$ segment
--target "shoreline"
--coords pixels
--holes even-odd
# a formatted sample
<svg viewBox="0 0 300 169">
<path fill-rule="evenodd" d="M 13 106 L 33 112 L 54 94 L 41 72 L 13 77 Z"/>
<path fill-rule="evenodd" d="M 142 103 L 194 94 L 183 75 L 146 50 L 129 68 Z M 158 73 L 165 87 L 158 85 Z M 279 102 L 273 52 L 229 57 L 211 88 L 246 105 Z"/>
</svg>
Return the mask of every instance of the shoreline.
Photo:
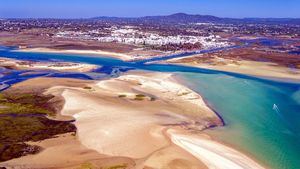
<svg viewBox="0 0 300 169">
<path fill-rule="evenodd" d="M 192 63 L 187 63 L 175 62 L 178 60 L 186 58 L 191 58 L 195 56 L 191 55 L 193 56 L 187 56 L 187 57 L 171 59 L 163 61 L 157 63 L 165 63 L 169 64 L 187 66 L 206 69 L 223 71 L 227 72 L 243 74 L 252 76 L 256 76 L 268 79 L 278 79 L 282 81 L 291 82 L 299 82 L 300 78 L 300 70 L 298 69 L 293 70 L 289 68 L 278 66 L 272 63 L 267 62 L 251 61 L 244 60 L 240 61 L 238 65 L 232 64 L 230 60 L 222 59 L 226 62 L 230 62 L 229 64 L 221 65 L 216 64 L 216 65 L 209 64 L 205 63 L 197 63 L 191 62 Z M 59 50 L 47 48 L 28 48 L 24 49 L 17 49 L 16 51 L 24 52 L 49 53 L 53 53 L 76 54 L 87 54 L 96 56 L 100 56 L 119 59 L 125 61 L 133 61 L 137 59 L 133 56 L 128 54 L 124 54 L 113 52 L 109 52 L 98 50 Z M 147 56 L 138 59 L 145 59 L 155 57 L 155 56 Z"/>
<path fill-rule="evenodd" d="M 39 62 L 13 59 L 4 57 L 0 57 L 0 66 L 12 69 L 21 70 L 52 70 L 56 71 L 75 72 L 83 73 L 85 72 L 89 72 L 96 69 L 100 68 L 100 66 L 91 64 L 80 63 L 68 62 Z"/>
<path fill-rule="evenodd" d="M 228 65 L 222 66 L 216 66 L 205 64 L 184 63 L 174 63 L 167 61 L 166 60 L 167 65 L 168 64 L 183 66 L 187 66 L 191 67 L 200 68 L 211 70 L 223 71 L 225 72 L 242 74 L 272 80 L 277 80 L 290 83 L 299 83 L 300 79 L 300 71 L 299 69 L 295 70 L 297 72 L 293 73 L 290 73 L 290 69 L 289 68 L 281 67 L 276 67 L 269 66 L 269 68 L 274 68 L 272 71 L 272 69 L 264 71 L 259 67 L 255 67 L 255 66 L 247 68 L 246 69 L 242 67 L 242 68 L 227 66 Z M 246 61 L 242 61 L 244 62 L 248 62 L 251 64 L 259 64 L 261 65 L 266 64 L 266 68 L 268 68 L 268 63 L 264 62 Z M 165 63 L 165 62 L 161 62 L 161 63 Z"/>
<path fill-rule="evenodd" d="M 131 59 L 134 57 L 127 54 L 123 54 L 114 52 L 110 52 L 99 50 L 65 50 L 46 48 L 26 48 L 24 49 L 18 49 L 14 51 L 19 52 L 26 52 L 43 53 L 53 53 L 57 54 L 61 53 L 66 54 L 86 54 L 90 55 L 106 57 L 110 57 L 118 59 L 125 61 L 133 60 Z"/>
<path fill-rule="evenodd" d="M 173 143 L 179 146 L 195 156 L 197 158 L 203 161 L 208 168 L 236 169 L 254 168 L 261 169 L 266 168 L 260 164 L 250 156 L 247 154 L 238 150 L 239 149 L 227 145 L 217 140 L 213 139 L 211 135 L 206 133 L 195 135 L 188 135 L 185 133 L 183 133 L 170 130 L 169 134 Z"/>
<path fill-rule="evenodd" d="M 202 97 L 184 86 L 170 74 L 166 74 L 149 72 L 137 72 L 130 72 L 115 79 L 103 80 L 88 84 L 91 89 L 86 89 L 75 87 L 65 87 L 60 85 L 56 85 L 48 89 L 46 93 L 52 93 L 63 96 L 65 102 L 61 114 L 65 116 L 72 116 L 76 119 L 75 124 L 78 129 L 77 134 L 77 139 L 87 148 L 112 157 L 118 156 L 127 157 L 133 159 L 144 159 L 141 165 L 156 167 L 166 163 L 163 159 L 176 158 L 188 160 L 188 162 L 201 168 L 205 168 L 209 167 L 202 159 L 196 156 L 188 149 L 177 144 L 173 137 L 168 131 L 170 130 L 184 133 L 190 141 L 195 142 L 193 131 L 200 131 L 217 125 L 215 122 L 210 125 L 206 124 L 202 119 L 206 119 L 204 115 L 208 117 L 218 118 L 215 113 L 207 106 Z M 180 110 L 181 104 L 186 105 L 185 110 L 191 111 L 198 107 L 205 111 L 195 117 L 194 113 L 199 112 L 200 109 L 193 113 Z M 143 100 L 136 100 L 137 93 L 144 93 Z M 226 146 L 218 141 L 219 146 L 226 150 Z M 160 112 L 157 110 L 165 110 L 158 114 L 153 112 Z M 155 95 L 155 101 L 150 100 Z M 208 151 L 215 152 L 214 148 Z M 126 94 L 125 98 L 119 96 Z M 157 155 L 163 153 L 165 156 Z M 242 160 L 247 163 L 246 158 Z M 186 157 L 181 157 L 183 153 Z M 203 126 L 199 128 L 200 123 Z M 172 156 L 171 157 L 169 151 L 171 151 Z M 127 135 L 123 135 L 124 131 Z M 198 100 L 195 103 L 194 99 Z M 177 102 L 182 102 L 178 105 Z M 212 140 L 207 142 L 214 142 Z"/>
<path fill-rule="evenodd" d="M 222 117 L 221 114 L 216 111 L 214 107 L 209 104 L 207 100 L 203 97 L 201 93 L 197 93 L 203 98 L 203 101 L 208 108 L 215 113 L 216 116 L 220 119 L 222 123 L 221 127 L 224 127 L 226 125 L 225 121 Z M 173 75 L 173 77 L 175 80 L 176 81 L 181 84 L 185 86 L 187 86 L 184 79 L 180 78 L 179 76 Z M 211 129 L 217 127 L 219 126 L 211 126 L 213 127 L 209 127 L 208 129 Z"/>
<path fill-rule="evenodd" d="M 62 96 L 65 101 L 60 114 L 66 116 L 71 116 L 75 118 L 75 124 L 78 129 L 76 139 L 84 146 L 90 150 L 96 151 L 100 154 L 105 154 L 112 158 L 118 156 L 127 157 L 133 159 L 144 159 L 141 165 L 157 167 L 161 163 L 167 164 L 171 161 L 161 161 L 165 158 L 186 160 L 190 160 L 188 165 L 192 165 L 203 166 L 203 159 L 196 156 L 188 149 L 177 144 L 172 137 L 166 137 L 164 133 L 165 130 L 183 131 L 188 138 L 192 137 L 194 131 L 198 131 L 206 129 L 216 126 L 221 126 L 215 122 L 208 124 L 207 120 L 211 118 L 218 118 L 214 111 L 210 109 L 200 95 L 194 92 L 180 83 L 172 74 L 134 71 L 123 75 L 115 79 L 111 79 L 100 81 L 89 82 L 87 89 L 75 87 L 70 87 L 56 83 L 57 79 L 53 78 L 48 78 L 47 83 L 43 78 L 26 81 L 26 83 L 40 84 L 35 81 L 39 81 L 47 84 L 53 80 L 54 86 L 48 89 L 46 93 Z M 18 160 L 27 159 L 35 155 L 13 160 L 18 164 Z M 138 95 L 144 95 L 141 100 L 136 100 Z M 218 142 L 225 149 L 226 145 Z M 169 155 L 170 150 L 176 154 Z M 182 153 L 186 154 L 185 158 L 181 157 Z M 162 160 L 160 154 L 165 154 Z M 127 140 L 121 143 L 120 140 Z M 101 140 L 96 138 L 106 138 Z M 151 101 L 152 96 L 155 100 Z M 102 125 L 96 128 L 100 123 Z M 206 165 L 204 168 L 210 167 Z M 126 94 L 126 97 L 121 96 Z M 189 112 L 181 110 L 188 110 Z M 85 86 L 84 83 L 80 84 Z M 194 113 L 197 113 L 196 117 Z M 23 83 L 17 85 L 22 85 Z"/>
</svg>

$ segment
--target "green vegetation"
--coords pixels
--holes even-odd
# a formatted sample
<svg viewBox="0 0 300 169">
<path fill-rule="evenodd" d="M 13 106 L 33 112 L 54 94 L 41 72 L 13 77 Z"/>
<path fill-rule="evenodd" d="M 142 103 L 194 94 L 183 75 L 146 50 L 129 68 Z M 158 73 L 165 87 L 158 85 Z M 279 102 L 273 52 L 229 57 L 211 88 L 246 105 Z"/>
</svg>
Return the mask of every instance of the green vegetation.
<svg viewBox="0 0 300 169">
<path fill-rule="evenodd" d="M 28 114 L 32 113 L 36 114 L 40 114 L 49 115 L 51 116 L 55 114 L 48 103 L 49 100 L 53 98 L 53 96 L 43 96 L 28 94 L 15 94 L 17 95 L 8 94 L 4 95 L 0 93 L 0 106 L 2 107 L 0 110 L 0 114 Z"/>
<path fill-rule="evenodd" d="M 191 92 L 184 92 L 180 94 L 177 95 L 179 96 L 183 96 L 189 94 Z"/>
<path fill-rule="evenodd" d="M 25 143 L 25 142 L 30 141 L 38 141 L 53 137 L 58 134 L 61 134 L 69 132 L 76 132 L 76 127 L 69 121 L 57 121 L 48 119 L 47 116 L 52 116 L 55 114 L 51 104 L 50 105 L 49 100 L 54 96 L 44 96 L 29 94 L 0 94 L 0 161 L 4 161 L 8 160 L 28 154 L 33 154 L 39 152 L 40 148 L 36 146 L 32 146 Z"/>
<path fill-rule="evenodd" d="M 122 165 L 117 165 L 108 167 L 107 169 L 126 169 L 127 165 L 125 164 L 120 164 Z"/>
<path fill-rule="evenodd" d="M 90 90 L 92 89 L 92 87 L 86 86 L 84 87 L 83 88 L 83 89 Z"/>
<path fill-rule="evenodd" d="M 104 167 L 98 168 L 91 163 L 89 162 L 85 162 L 87 163 L 83 163 L 78 169 L 125 169 L 127 168 L 127 164 L 122 164 L 106 167 Z"/>
<path fill-rule="evenodd" d="M 124 94 L 121 94 L 117 97 L 122 98 L 128 97 Z"/>
<path fill-rule="evenodd" d="M 94 165 L 88 162 L 83 164 L 77 169 L 95 169 L 95 167 L 93 166 Z"/>
<path fill-rule="evenodd" d="M 135 100 L 140 101 L 144 100 L 146 96 L 142 94 L 137 94 L 134 99 Z"/>
</svg>

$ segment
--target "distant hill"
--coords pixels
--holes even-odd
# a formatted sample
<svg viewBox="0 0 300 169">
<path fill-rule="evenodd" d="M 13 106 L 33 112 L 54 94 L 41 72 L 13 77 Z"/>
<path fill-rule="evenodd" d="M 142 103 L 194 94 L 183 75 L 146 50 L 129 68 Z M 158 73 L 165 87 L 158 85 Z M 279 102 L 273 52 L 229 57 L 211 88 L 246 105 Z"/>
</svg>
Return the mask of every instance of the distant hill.
<svg viewBox="0 0 300 169">
<path fill-rule="evenodd" d="M 151 16 L 141 17 L 142 20 L 154 21 L 167 22 L 185 23 L 188 22 L 188 23 L 205 22 L 215 22 L 220 21 L 223 19 L 214 16 L 208 15 L 191 15 L 183 13 L 178 13 L 174 14 L 165 16 Z"/>
<path fill-rule="evenodd" d="M 241 19 L 235 18 L 222 18 L 210 15 L 194 15 L 183 13 L 176 13 L 176 14 L 161 16 L 155 16 L 135 17 L 137 18 L 131 17 L 106 17 L 108 16 L 96 17 L 90 19 L 109 21 L 116 21 L 133 22 L 137 21 L 150 23 L 152 22 L 169 24 L 176 23 L 206 23 L 210 22 L 217 23 L 255 23 L 276 24 L 299 24 L 300 26 L 300 18 L 239 18 Z"/>
</svg>

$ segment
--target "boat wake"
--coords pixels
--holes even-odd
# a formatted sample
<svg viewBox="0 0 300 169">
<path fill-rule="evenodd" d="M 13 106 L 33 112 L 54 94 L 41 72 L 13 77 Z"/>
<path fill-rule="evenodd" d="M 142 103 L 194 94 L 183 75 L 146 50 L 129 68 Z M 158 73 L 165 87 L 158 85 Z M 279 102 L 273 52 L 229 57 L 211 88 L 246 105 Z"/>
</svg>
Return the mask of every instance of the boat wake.
<svg viewBox="0 0 300 169">
<path fill-rule="evenodd" d="M 284 121 L 284 119 L 282 115 L 281 114 L 280 110 L 276 104 L 274 102 L 273 107 L 274 108 L 272 108 L 280 118 L 280 119 Z"/>
<path fill-rule="evenodd" d="M 280 113 L 280 111 L 277 105 L 275 104 L 273 104 L 273 110 L 277 112 L 278 113 Z"/>
</svg>

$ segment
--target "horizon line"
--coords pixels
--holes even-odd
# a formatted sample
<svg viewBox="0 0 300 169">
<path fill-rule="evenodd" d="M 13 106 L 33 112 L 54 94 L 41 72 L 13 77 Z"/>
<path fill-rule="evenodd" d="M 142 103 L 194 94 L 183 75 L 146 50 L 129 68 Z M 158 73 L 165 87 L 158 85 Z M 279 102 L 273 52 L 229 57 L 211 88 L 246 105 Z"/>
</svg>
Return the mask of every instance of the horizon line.
<svg viewBox="0 0 300 169">
<path fill-rule="evenodd" d="M 83 18 L 77 17 L 73 17 L 75 18 L 69 17 L 65 18 L 59 17 L 0 17 L 0 20 L 11 19 L 48 19 L 67 20 L 78 20 L 91 19 L 104 17 L 111 18 L 130 19 L 142 18 L 147 17 L 171 16 L 177 14 L 183 14 L 193 16 L 199 15 L 202 16 L 211 16 L 223 19 L 263 19 L 300 19 L 300 17 L 225 17 L 213 15 L 205 14 L 192 14 L 181 12 L 176 12 L 178 13 L 165 14 L 157 15 L 153 15 L 135 16 L 115 16 L 103 15 L 88 17 L 81 17 Z"/>
</svg>

